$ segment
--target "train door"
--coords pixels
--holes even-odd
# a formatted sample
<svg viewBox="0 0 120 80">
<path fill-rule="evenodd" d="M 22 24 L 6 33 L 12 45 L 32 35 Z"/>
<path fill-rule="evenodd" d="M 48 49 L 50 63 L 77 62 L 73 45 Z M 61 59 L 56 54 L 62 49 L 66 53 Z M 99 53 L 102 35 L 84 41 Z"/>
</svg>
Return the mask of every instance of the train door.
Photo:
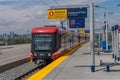
<svg viewBox="0 0 120 80">
<path fill-rule="evenodd" d="M 54 48 L 56 52 L 61 46 L 61 41 L 60 34 L 56 33 L 54 35 Z"/>
</svg>

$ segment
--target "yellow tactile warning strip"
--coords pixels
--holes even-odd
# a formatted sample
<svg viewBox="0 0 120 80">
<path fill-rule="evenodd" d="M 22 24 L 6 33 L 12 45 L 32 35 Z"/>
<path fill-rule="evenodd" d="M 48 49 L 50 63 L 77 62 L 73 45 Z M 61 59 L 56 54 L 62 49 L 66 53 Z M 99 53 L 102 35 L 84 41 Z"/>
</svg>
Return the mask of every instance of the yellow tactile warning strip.
<svg viewBox="0 0 120 80">
<path fill-rule="evenodd" d="M 70 55 L 80 47 L 82 46 L 82 44 L 86 43 L 84 42 L 82 43 L 81 43 L 76 46 L 70 50 L 69 49 L 68 53 L 64 54 L 64 56 L 62 56 L 54 61 L 53 62 L 42 69 L 29 78 L 26 80 L 41 80 L 55 68 L 68 57 L 70 56 L 68 55 Z"/>
</svg>

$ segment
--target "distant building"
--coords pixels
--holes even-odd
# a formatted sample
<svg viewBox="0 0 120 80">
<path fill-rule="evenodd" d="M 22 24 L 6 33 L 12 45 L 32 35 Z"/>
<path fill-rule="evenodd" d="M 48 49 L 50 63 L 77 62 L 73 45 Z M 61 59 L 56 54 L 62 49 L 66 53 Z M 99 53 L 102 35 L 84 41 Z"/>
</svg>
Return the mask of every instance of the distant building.
<svg viewBox="0 0 120 80">
<path fill-rule="evenodd" d="M 14 38 L 14 34 L 15 36 L 14 32 L 10 32 L 10 38 Z"/>
</svg>

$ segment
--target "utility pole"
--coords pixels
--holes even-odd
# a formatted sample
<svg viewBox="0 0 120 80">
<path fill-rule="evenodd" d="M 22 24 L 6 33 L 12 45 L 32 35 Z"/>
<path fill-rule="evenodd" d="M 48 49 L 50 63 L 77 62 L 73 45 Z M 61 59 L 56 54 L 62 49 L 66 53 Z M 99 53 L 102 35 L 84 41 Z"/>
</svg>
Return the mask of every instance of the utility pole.
<svg viewBox="0 0 120 80">
<path fill-rule="evenodd" d="M 105 36 L 106 40 L 106 52 L 108 49 L 108 19 L 107 21 L 108 14 L 108 10 L 109 9 L 105 8 L 104 17 L 105 21 L 104 22 L 105 26 L 105 30 L 106 38 Z"/>
</svg>

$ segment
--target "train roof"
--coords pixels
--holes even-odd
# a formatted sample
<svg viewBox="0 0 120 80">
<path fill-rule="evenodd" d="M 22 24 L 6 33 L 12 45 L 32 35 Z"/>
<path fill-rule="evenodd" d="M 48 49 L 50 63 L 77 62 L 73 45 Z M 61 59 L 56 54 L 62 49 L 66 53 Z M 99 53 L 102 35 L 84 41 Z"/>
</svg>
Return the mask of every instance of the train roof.
<svg viewBox="0 0 120 80">
<path fill-rule="evenodd" d="M 52 33 L 60 31 L 59 30 L 59 28 L 57 27 L 36 27 L 32 29 L 32 33 Z"/>
</svg>

